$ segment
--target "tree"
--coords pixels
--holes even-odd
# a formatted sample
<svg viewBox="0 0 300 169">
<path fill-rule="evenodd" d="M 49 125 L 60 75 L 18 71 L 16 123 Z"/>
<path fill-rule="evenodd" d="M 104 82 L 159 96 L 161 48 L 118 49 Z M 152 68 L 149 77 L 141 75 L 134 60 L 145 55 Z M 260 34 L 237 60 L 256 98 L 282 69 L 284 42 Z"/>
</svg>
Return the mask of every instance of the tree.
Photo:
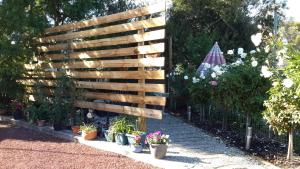
<svg viewBox="0 0 300 169">
<path fill-rule="evenodd" d="M 300 51 L 294 48 L 290 48 L 288 54 L 290 58 L 286 67 L 282 68 L 277 68 L 275 72 L 276 72 L 276 76 L 272 78 L 273 83 L 273 87 L 269 91 L 270 95 L 269 99 L 265 102 L 266 110 L 264 113 L 264 117 L 267 121 L 279 134 L 288 133 L 289 137 L 288 145 L 287 160 L 291 160 L 293 156 L 293 134 L 295 129 L 300 126 L 300 73 Z"/>
</svg>

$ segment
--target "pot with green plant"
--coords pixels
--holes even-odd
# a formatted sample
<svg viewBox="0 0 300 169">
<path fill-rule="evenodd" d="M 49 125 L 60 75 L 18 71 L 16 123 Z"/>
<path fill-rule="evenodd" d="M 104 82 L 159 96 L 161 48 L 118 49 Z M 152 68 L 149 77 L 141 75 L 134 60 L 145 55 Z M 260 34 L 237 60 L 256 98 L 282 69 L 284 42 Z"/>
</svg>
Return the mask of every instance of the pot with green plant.
<svg viewBox="0 0 300 169">
<path fill-rule="evenodd" d="M 161 131 L 157 131 L 153 133 L 149 133 L 146 137 L 146 141 L 149 145 L 151 154 L 154 158 L 159 159 L 161 159 L 165 157 L 167 152 L 168 144 L 170 140 L 169 139 L 169 135 L 162 134 L 162 132 Z"/>
<path fill-rule="evenodd" d="M 73 106 L 76 99 L 76 86 L 74 82 L 70 77 L 65 74 L 63 74 L 56 82 L 53 96 L 52 100 L 51 119 L 55 130 L 62 130 L 65 125 L 67 124 L 67 120 L 70 115 L 70 113 L 74 111 L 74 107 Z"/>
<path fill-rule="evenodd" d="M 84 124 L 80 126 L 80 129 L 82 137 L 85 140 L 92 140 L 96 138 L 97 136 L 97 127 L 95 125 L 91 124 Z"/>
<path fill-rule="evenodd" d="M 126 133 L 131 133 L 134 129 L 134 124 L 129 120 L 125 117 L 120 117 L 122 118 L 117 118 L 113 123 L 111 127 L 111 129 L 115 134 L 115 139 L 117 143 L 118 144 L 123 145 L 127 145 L 128 143 L 128 139 L 126 135 Z"/>
</svg>

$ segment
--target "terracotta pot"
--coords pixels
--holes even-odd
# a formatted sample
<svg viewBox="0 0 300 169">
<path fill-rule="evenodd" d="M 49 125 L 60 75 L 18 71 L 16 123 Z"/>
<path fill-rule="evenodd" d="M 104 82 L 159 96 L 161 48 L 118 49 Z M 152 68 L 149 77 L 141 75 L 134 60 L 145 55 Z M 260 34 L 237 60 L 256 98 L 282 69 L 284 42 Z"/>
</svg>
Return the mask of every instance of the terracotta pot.
<svg viewBox="0 0 300 169">
<path fill-rule="evenodd" d="M 96 138 L 97 136 L 97 131 L 93 131 L 88 133 L 82 131 L 82 138 L 86 140 L 92 140 Z"/>
<path fill-rule="evenodd" d="M 73 135 L 74 134 L 78 134 L 80 129 L 80 126 L 72 126 L 71 128 L 72 130 Z"/>
<path fill-rule="evenodd" d="M 37 123 L 38 127 L 43 127 L 45 124 L 45 120 L 38 120 Z"/>
<path fill-rule="evenodd" d="M 152 156 L 157 159 L 161 159 L 165 157 L 166 155 L 168 146 L 164 144 L 151 144 L 150 147 L 150 151 Z"/>
</svg>

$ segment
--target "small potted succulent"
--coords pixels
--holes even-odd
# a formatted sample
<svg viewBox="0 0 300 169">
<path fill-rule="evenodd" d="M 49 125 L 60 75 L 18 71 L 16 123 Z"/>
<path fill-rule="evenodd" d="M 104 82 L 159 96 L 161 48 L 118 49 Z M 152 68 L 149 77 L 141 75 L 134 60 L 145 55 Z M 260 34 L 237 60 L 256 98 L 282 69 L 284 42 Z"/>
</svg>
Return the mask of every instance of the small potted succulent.
<svg viewBox="0 0 300 169">
<path fill-rule="evenodd" d="M 143 148 L 142 143 L 141 145 L 142 141 L 142 137 L 139 135 L 135 135 L 133 139 L 133 141 L 130 145 L 131 151 L 137 153 L 138 153 L 142 152 Z"/>
<path fill-rule="evenodd" d="M 85 140 L 92 140 L 96 138 L 97 136 L 97 127 L 95 125 L 91 124 L 84 124 L 80 126 L 80 129 L 82 137 Z"/>
<path fill-rule="evenodd" d="M 168 144 L 170 140 L 169 139 L 169 135 L 162 134 L 162 132 L 161 131 L 157 131 L 153 133 L 149 133 L 146 137 L 146 142 L 149 144 L 151 155 L 155 158 L 159 159 L 164 158 L 167 152 Z"/>
</svg>

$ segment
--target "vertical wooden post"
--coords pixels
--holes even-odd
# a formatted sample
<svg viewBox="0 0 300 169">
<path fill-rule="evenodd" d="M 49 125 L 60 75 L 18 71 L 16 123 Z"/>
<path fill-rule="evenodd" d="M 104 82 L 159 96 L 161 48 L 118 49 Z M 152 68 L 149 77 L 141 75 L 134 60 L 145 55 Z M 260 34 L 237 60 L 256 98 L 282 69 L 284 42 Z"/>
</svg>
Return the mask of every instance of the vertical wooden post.
<svg viewBox="0 0 300 169">
<path fill-rule="evenodd" d="M 146 118 L 142 117 L 139 117 L 138 122 L 139 130 L 147 132 L 145 131 L 147 131 Z M 144 75 L 145 69 L 144 67 L 143 67 L 139 67 L 138 70 L 139 72 L 143 72 Z M 140 84 L 145 84 L 145 79 L 139 79 L 138 82 Z M 138 34 L 141 34 L 143 37 L 144 31 L 144 29 L 140 29 L 142 30 L 138 30 Z M 140 103 L 138 106 L 138 107 L 143 108 L 145 108 L 145 103 Z M 139 92 L 138 95 L 143 96 L 145 96 L 145 91 L 141 92 Z M 143 58 L 146 56 L 142 54 L 140 54 L 139 53 L 138 58 Z M 140 46 L 144 45 L 144 42 L 140 42 L 139 44 L 138 42 L 138 46 Z"/>
<path fill-rule="evenodd" d="M 169 39 L 169 60 L 168 58 L 169 64 L 169 69 L 168 73 L 169 73 L 172 71 L 172 65 L 173 67 L 172 62 L 172 51 L 173 53 L 172 48 L 172 36 L 170 36 Z M 170 84 L 171 84 L 170 79 L 171 79 L 170 74 L 169 74 L 168 79 L 168 92 L 170 97 L 169 98 L 170 109 L 171 108 L 175 107 L 173 105 L 173 96 L 169 94 L 173 91 L 169 90 L 171 89 Z"/>
</svg>

